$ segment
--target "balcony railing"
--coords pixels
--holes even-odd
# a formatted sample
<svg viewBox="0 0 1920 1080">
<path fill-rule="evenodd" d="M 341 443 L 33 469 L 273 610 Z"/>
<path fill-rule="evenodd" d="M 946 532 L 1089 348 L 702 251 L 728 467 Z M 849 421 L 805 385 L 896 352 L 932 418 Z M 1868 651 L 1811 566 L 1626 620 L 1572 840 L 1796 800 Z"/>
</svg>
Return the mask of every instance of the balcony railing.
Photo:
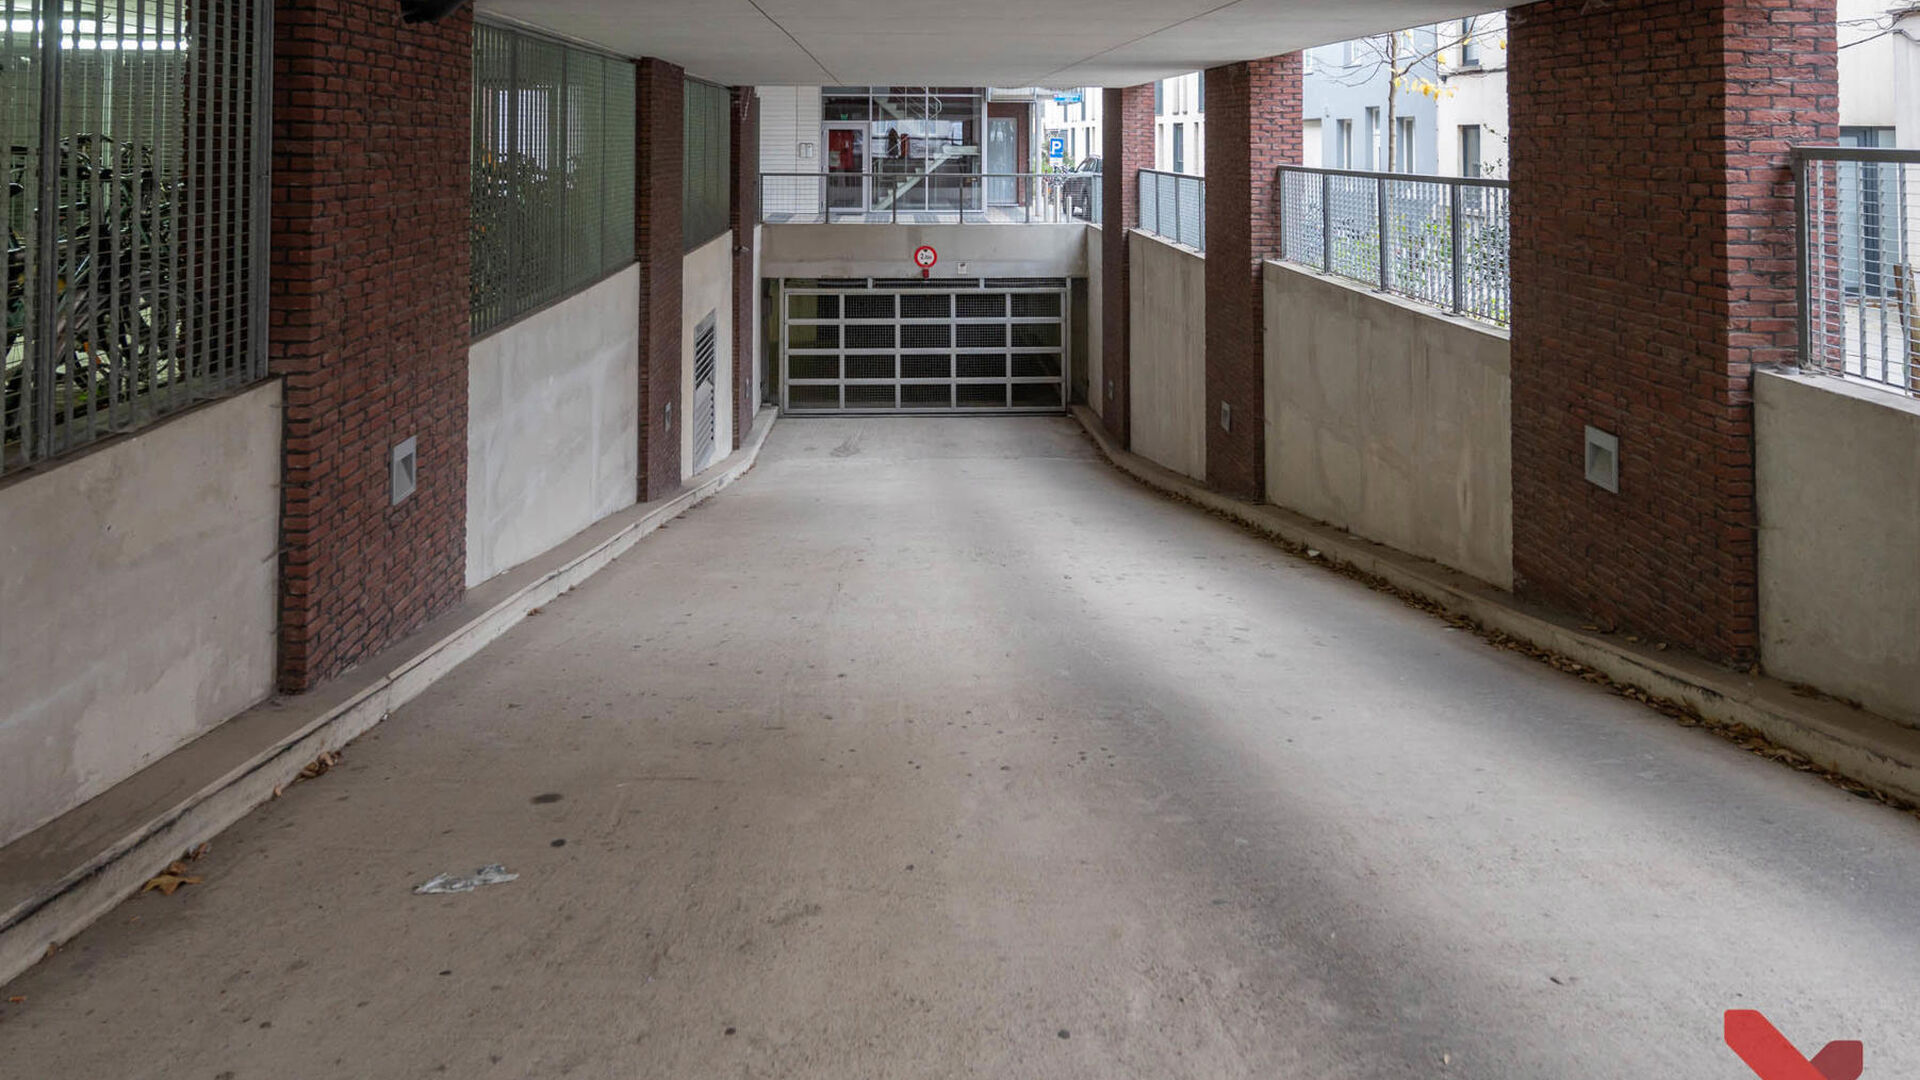
<svg viewBox="0 0 1920 1080">
<path fill-rule="evenodd" d="M 1027 224 L 1100 221 L 1102 177 L 1097 173 L 972 173 L 876 171 L 861 173 L 762 173 L 760 180 L 759 222 L 766 224 L 842 223 L 871 224 Z"/>
<path fill-rule="evenodd" d="M 1800 250 L 1799 293 L 1802 367 L 1863 380 L 1908 395 L 1920 395 L 1920 283 L 1916 283 L 1915 249 L 1920 246 L 1920 189 L 1920 150 L 1810 147 L 1795 149 Z"/>
<path fill-rule="evenodd" d="M 1205 180 L 1198 176 L 1143 169 L 1137 174 L 1140 229 L 1176 243 L 1205 252 Z"/>
<path fill-rule="evenodd" d="M 1283 259 L 1504 327 L 1510 323 L 1509 235 L 1509 184 L 1505 181 L 1281 166 L 1279 170 L 1282 210 Z"/>
</svg>

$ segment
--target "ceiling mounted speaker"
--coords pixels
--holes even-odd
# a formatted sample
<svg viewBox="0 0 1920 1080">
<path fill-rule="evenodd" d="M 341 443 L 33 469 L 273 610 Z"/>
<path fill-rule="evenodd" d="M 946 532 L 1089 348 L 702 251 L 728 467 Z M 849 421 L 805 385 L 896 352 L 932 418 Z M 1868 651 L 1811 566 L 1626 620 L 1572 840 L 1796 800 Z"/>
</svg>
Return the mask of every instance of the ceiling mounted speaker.
<svg viewBox="0 0 1920 1080">
<path fill-rule="evenodd" d="M 400 8 L 403 20 L 408 23 L 437 22 L 465 5 L 466 0 L 400 0 Z"/>
</svg>

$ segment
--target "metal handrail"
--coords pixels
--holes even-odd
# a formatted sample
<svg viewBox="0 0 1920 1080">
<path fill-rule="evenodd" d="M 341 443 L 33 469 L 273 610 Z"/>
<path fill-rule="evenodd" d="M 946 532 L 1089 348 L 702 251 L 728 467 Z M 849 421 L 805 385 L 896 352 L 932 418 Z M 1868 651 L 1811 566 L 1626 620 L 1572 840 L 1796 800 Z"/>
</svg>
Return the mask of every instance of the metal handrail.
<svg viewBox="0 0 1920 1080">
<path fill-rule="evenodd" d="M 1511 181 L 1497 178 L 1458 177 L 1412 173 L 1338 169 L 1287 165 L 1279 165 L 1277 170 L 1284 172 L 1397 181 L 1409 181 L 1453 186 L 1507 189 L 1511 188 Z"/>
<path fill-rule="evenodd" d="M 1920 163 L 1920 149 L 1906 149 L 1828 146 L 1797 146 L 1792 148 L 1791 155 L 1796 162 L 1807 161 L 1836 161 L 1902 163 L 1909 164 Z"/>
<path fill-rule="evenodd" d="M 957 183 L 965 191 L 977 191 L 988 181 L 1029 182 L 1034 186 L 1028 193 L 1018 194 L 1014 203 L 996 204 L 982 203 L 979 208 L 964 207 L 903 208 L 908 213 L 956 213 L 962 214 L 984 213 L 996 206 L 1023 208 L 1025 224 L 1035 221 L 1035 201 L 1041 204 L 1041 218 L 1066 217 L 1054 203 L 1069 183 L 1083 182 L 1089 185 L 1089 194 L 1097 198 L 1095 191 L 1102 180 L 1098 172 L 964 172 L 866 170 L 858 172 L 761 172 L 758 193 L 759 221 L 767 223 L 769 181 L 792 180 L 818 184 L 823 197 L 830 182 L 858 183 L 864 193 L 869 182 Z M 859 208 L 836 208 L 823 204 L 817 214 L 829 221 L 838 216 L 867 218 L 874 214 L 885 214 L 896 221 L 903 209 L 897 199 L 878 209 L 863 204 L 873 201 L 868 197 Z"/>
</svg>

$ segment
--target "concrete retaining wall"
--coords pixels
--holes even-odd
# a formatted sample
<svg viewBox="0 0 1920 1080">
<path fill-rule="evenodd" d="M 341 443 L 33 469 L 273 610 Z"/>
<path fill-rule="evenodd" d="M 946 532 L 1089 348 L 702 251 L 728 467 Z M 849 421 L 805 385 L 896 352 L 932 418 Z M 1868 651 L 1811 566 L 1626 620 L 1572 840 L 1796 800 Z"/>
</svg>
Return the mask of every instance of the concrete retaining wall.
<svg viewBox="0 0 1920 1080">
<path fill-rule="evenodd" d="M 83 802 L 266 697 L 274 687 L 282 434 L 281 387 L 276 380 L 12 480 L 0 489 L 0 789 L 0 845 Z"/>
<path fill-rule="evenodd" d="M 1760 523 L 1758 558 L 1762 664 L 1769 674 L 1790 682 L 1806 683 L 1908 724 L 1920 724 L 1920 402 L 1828 377 L 1761 372 L 1755 378 L 1756 493 Z"/>
<path fill-rule="evenodd" d="M 1206 260 L 1199 253 L 1136 230 L 1129 235 L 1131 450 L 1173 471 L 1201 480 L 1206 478 L 1205 379 Z"/>
<path fill-rule="evenodd" d="M 1076 223 L 1003 225 L 770 224 L 763 227 L 762 275 L 776 277 L 919 277 L 911 256 L 920 245 L 934 246 L 939 258 L 933 277 L 1077 277 L 1086 275 L 1086 224 Z"/>
<path fill-rule="evenodd" d="M 682 274 L 681 392 L 674 416 L 681 440 L 680 459 L 683 481 L 732 452 L 733 396 L 733 296 L 732 231 L 728 231 L 685 256 Z M 694 422 L 696 329 L 710 314 L 715 319 L 716 377 L 715 431 L 712 454 L 705 460 L 696 459 L 694 451 Z"/>
<path fill-rule="evenodd" d="M 1264 268 L 1265 308 L 1266 485 L 1268 501 L 1409 553 L 1429 558 L 1504 588 L 1512 588 L 1511 428 L 1508 339 L 1502 332 L 1271 261 Z"/>
<path fill-rule="evenodd" d="M 547 550 L 596 521 L 636 501 L 638 459 L 638 267 L 630 267 L 584 291 L 473 344 L 469 351 L 469 383 L 466 581 L 469 588 Z"/>
</svg>

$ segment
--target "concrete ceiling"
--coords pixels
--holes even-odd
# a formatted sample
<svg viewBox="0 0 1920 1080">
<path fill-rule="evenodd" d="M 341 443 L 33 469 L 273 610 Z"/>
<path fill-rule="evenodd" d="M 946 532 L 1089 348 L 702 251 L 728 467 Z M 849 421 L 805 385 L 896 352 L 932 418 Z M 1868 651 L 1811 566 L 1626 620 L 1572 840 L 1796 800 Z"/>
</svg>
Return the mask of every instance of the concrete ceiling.
<svg viewBox="0 0 1920 1080">
<path fill-rule="evenodd" d="M 982 0 L 965 4 L 950 0 L 477 0 L 478 10 L 633 56 L 655 56 L 682 65 L 692 74 L 733 85 L 865 85 L 1118 86 L 1488 10 L 1491 0 Z"/>
</svg>

